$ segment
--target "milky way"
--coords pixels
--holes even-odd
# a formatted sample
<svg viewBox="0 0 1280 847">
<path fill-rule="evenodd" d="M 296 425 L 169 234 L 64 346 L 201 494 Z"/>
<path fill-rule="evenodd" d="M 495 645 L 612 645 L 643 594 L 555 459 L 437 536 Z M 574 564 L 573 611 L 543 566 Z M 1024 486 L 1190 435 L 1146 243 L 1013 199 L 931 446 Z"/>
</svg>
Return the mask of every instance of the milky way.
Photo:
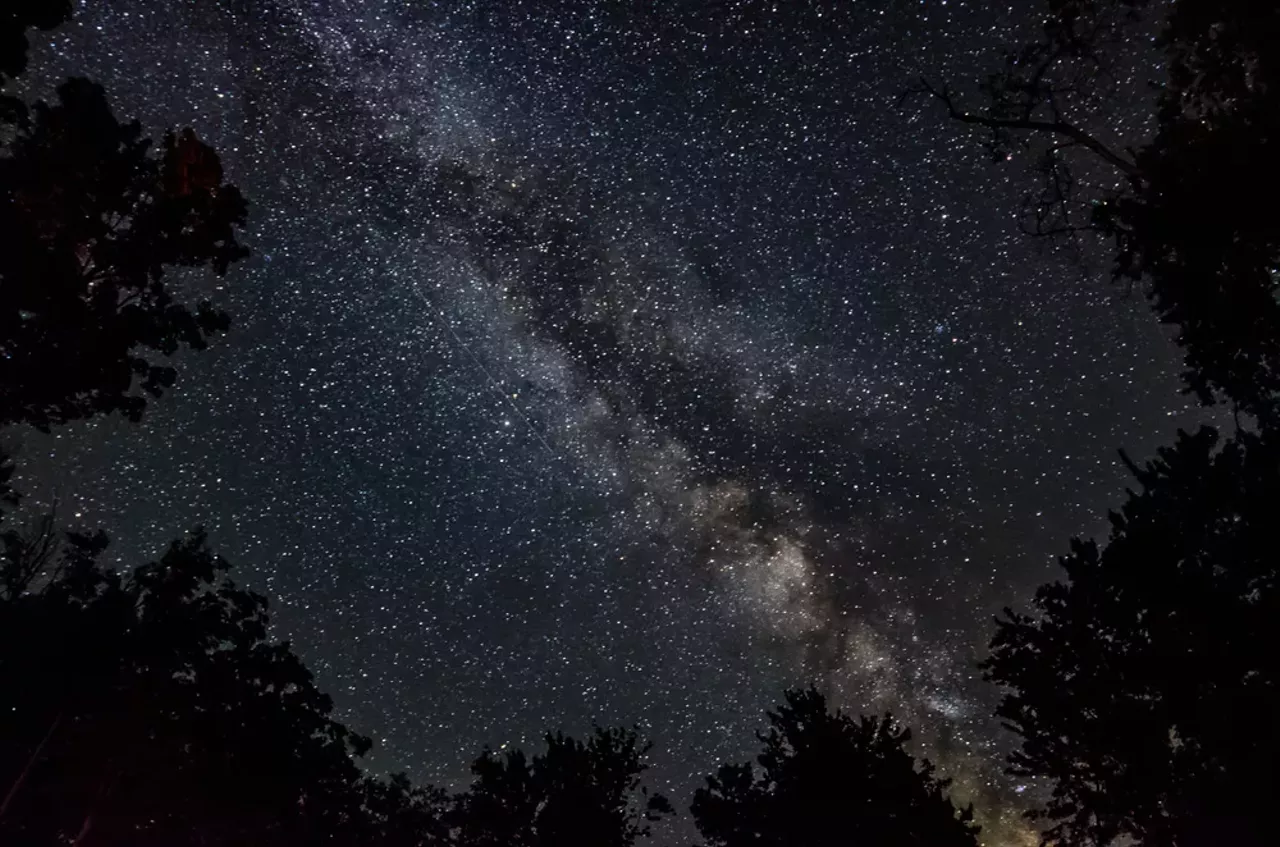
<svg viewBox="0 0 1280 847">
<path fill-rule="evenodd" d="M 655 740 L 653 783 L 682 802 L 717 762 L 748 757 L 765 710 L 788 685 L 813 682 L 848 710 L 894 710 L 983 816 L 988 844 L 1021 843 L 1021 787 L 1000 772 L 1008 742 L 989 715 L 996 696 L 975 671 L 999 607 L 1024 603 L 1073 534 L 1095 534 L 1125 484 L 1116 448 L 1143 455 L 1170 436 L 1186 404 L 1176 393 L 1174 355 L 1141 304 L 1089 268 L 1020 235 L 1015 220 L 1026 172 L 998 166 L 923 103 L 897 108 L 897 95 L 921 71 L 958 78 L 980 72 L 1028 23 L 978 2 L 678 3 L 342 1 L 83 2 L 72 25 L 35 39 L 34 92 L 75 71 L 103 82 L 121 116 L 138 116 L 151 131 L 188 123 L 221 152 L 229 174 L 254 204 L 246 240 L 255 251 L 217 295 L 236 327 L 214 351 L 184 359 L 179 387 L 137 427 L 106 421 L 23 438 L 24 489 L 82 523 L 110 529 L 120 561 L 133 562 L 199 522 L 248 583 L 274 598 L 279 632 L 293 639 L 349 722 L 378 741 L 370 765 L 457 787 L 482 745 L 535 744 L 543 730 L 636 722 Z"/>
</svg>

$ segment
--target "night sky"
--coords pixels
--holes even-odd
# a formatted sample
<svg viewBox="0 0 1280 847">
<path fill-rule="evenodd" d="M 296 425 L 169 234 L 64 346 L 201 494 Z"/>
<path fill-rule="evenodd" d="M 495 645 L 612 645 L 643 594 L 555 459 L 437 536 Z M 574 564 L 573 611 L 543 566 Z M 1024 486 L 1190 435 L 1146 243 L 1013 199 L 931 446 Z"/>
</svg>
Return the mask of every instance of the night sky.
<svg viewBox="0 0 1280 847">
<path fill-rule="evenodd" d="M 1002 45 L 1025 37 L 1034 3 L 871 0 L 856 2 L 429 2 L 422 0 L 84 1 L 70 26 L 34 36 L 33 91 L 78 72 L 104 83 L 120 116 L 140 118 L 151 133 L 188 124 L 220 151 L 229 176 L 251 200 L 250 258 L 225 279 L 183 278 L 231 312 L 235 328 L 208 353 L 183 357 L 179 385 L 137 426 L 109 420 L 20 436 L 20 484 L 35 505 L 57 498 L 63 519 L 111 531 L 120 563 L 134 565 L 200 522 L 243 580 L 272 597 L 279 634 L 292 639 L 352 727 L 377 740 L 371 767 L 459 788 L 484 744 L 535 746 L 544 730 L 638 723 L 655 742 L 650 782 L 684 807 L 703 773 L 751 754 L 764 713 L 786 686 L 812 682 L 847 710 L 894 710 L 965 799 L 978 803 L 988 845 L 1020 844 L 1027 834 L 1016 815 L 1035 790 L 1000 773 L 1009 740 L 989 715 L 996 696 L 975 671 L 999 607 L 1025 603 L 1074 534 L 1099 534 L 1126 481 L 1116 448 L 1144 457 L 1171 437 L 1188 402 L 1177 393 L 1175 354 L 1139 298 L 1108 282 L 1104 260 L 1087 267 L 1019 233 L 1015 214 L 1029 177 L 1017 165 L 999 166 L 925 103 L 896 108 L 897 96 L 918 73 L 963 80 L 989 67 Z M 463 174 L 473 190 L 461 200 L 441 188 L 443 172 Z M 1106 127 L 1121 133 L 1134 116 L 1110 115 Z"/>
</svg>

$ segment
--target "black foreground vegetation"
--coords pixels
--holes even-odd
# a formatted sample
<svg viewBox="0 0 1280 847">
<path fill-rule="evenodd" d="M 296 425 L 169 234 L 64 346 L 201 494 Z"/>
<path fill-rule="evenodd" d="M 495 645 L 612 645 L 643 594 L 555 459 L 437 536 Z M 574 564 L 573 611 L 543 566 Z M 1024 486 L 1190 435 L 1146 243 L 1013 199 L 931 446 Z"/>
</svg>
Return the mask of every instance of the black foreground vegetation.
<svg viewBox="0 0 1280 847">
<path fill-rule="evenodd" d="M 1274 649 L 1280 600 L 1270 518 L 1280 506 L 1280 341 L 1280 217 L 1268 199 L 1280 183 L 1280 167 L 1272 151 L 1280 131 L 1280 5 L 1252 0 L 1050 0 L 1041 39 L 1010 51 L 1006 63 L 967 97 L 939 81 L 921 80 L 912 91 L 940 103 L 945 116 L 978 129 L 998 159 L 1028 153 L 1040 180 L 1024 204 L 1029 230 L 1048 238 L 1096 238 L 1111 249 L 1115 278 L 1140 285 L 1161 321 L 1173 327 L 1185 360 L 1185 389 L 1207 405 L 1224 404 L 1236 415 L 1233 433 L 1203 426 L 1141 465 L 1124 456 L 1137 485 L 1116 513 L 1106 545 L 1075 540 L 1062 562 L 1066 580 L 1041 588 L 1030 614 L 1007 613 L 999 622 L 985 674 L 1008 691 L 998 712 L 1023 742 L 1009 765 L 1019 774 L 1045 778 L 1054 789 L 1051 801 L 1036 813 L 1051 844 L 1106 844 L 1123 837 L 1145 845 L 1258 845 L 1272 842 L 1270 807 L 1280 794 L 1269 763 L 1280 753 L 1280 662 Z M 1153 133 L 1144 146 L 1120 149 L 1095 116 L 1124 84 L 1130 47 L 1154 34 L 1168 74 L 1154 89 Z"/>
<path fill-rule="evenodd" d="M 1072 541 L 1061 581 L 1041 588 L 1029 610 L 1007 611 L 997 623 L 984 674 L 1006 692 L 998 712 L 1022 743 L 1008 767 L 1052 787 L 1047 805 L 1032 812 L 1049 844 L 1128 843 L 1166 847 L 1269 844 L 1277 785 L 1270 766 L 1280 753 L 1280 612 L 1272 526 L 1280 508 L 1280 309 L 1276 297 L 1280 226 L 1272 199 L 1280 185 L 1280 7 L 1265 0 L 1048 0 L 1042 38 L 1011 49 L 1006 63 L 968 92 L 959 82 L 922 78 L 907 91 L 978 133 L 1000 161 L 1025 156 L 1037 178 L 1024 209 L 1029 232 L 1048 238 L 1094 239 L 1112 254 L 1115 277 L 1139 285 L 1184 352 L 1186 390 L 1235 413 L 1231 432 L 1203 426 L 1144 462 L 1125 459 L 1135 480 L 1105 542 Z M 157 560 L 123 572 L 106 565 L 107 535 L 63 530 L 52 514 L 15 529 L 11 464 L 0 464 L 0 656 L 0 841 L 18 845 L 628 845 L 650 836 L 675 807 L 643 783 L 649 745 L 635 730 L 598 728 L 584 740 L 551 733 L 539 752 L 485 752 L 474 762 L 472 786 L 457 794 L 366 774 L 359 764 L 371 741 L 345 728 L 290 645 L 269 637 L 267 599 L 237 586 L 198 528 L 174 542 Z M 179 376 L 165 358 L 184 348 L 199 350 L 231 325 L 227 315 L 169 281 L 180 267 L 226 275 L 247 252 L 236 239 L 249 209 L 237 189 L 225 182 L 217 154 L 186 129 L 154 143 L 113 115 L 100 86 L 72 78 L 50 103 L 33 103 L 0 91 L 0 233 L 0 426 L 52 427 L 112 413 L 136 422 Z M 691 815 L 707 845 L 977 845 L 971 809 L 956 807 L 930 763 L 913 758 L 907 732 L 889 717 L 852 718 L 811 690 L 790 691 L 769 719 L 756 763 L 721 764 L 692 798 Z M 1110 137 L 1096 107 L 1115 96 L 1126 45 L 1152 31 L 1166 72 L 1153 96 L 1152 133 L 1136 148 Z M 0 85 L 24 72 L 29 28 L 50 29 L 70 17 L 71 3 L 19 0 L 0 12 Z"/>
</svg>

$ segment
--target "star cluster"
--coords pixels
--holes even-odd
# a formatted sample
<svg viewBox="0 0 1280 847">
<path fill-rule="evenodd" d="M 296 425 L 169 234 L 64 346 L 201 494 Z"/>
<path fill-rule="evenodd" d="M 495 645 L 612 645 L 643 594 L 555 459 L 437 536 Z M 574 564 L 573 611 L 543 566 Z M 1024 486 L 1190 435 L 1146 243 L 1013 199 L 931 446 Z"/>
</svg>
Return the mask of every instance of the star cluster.
<svg viewBox="0 0 1280 847">
<path fill-rule="evenodd" d="M 150 131 L 190 124 L 213 146 L 254 207 L 246 240 L 255 251 L 217 295 L 236 323 L 217 349 L 182 360 L 179 386 L 137 426 L 108 421 L 25 438 L 23 488 L 85 524 L 108 527 L 121 562 L 149 554 L 180 530 L 201 522 L 247 582 L 274 598 L 279 632 L 293 639 L 353 726 L 379 742 L 370 765 L 456 786 L 482 745 L 533 744 L 544 730 L 637 722 L 655 739 L 653 783 L 682 801 L 718 761 L 747 758 L 764 713 L 787 685 L 813 682 L 847 710 L 891 710 L 917 729 L 920 746 L 981 810 L 988 844 L 1021 843 L 1021 786 L 1000 772 L 1008 740 L 990 716 L 995 697 L 976 669 L 998 608 L 1025 602 L 1072 534 L 1095 534 L 1124 484 L 1115 449 L 1145 454 L 1169 436 L 1186 405 L 1176 392 L 1174 355 L 1140 302 L 1106 283 L 1105 272 L 1019 234 L 1014 217 L 1026 179 L 1016 167 L 992 167 L 960 131 L 920 104 L 898 108 L 897 97 L 915 74 L 971 75 L 1029 29 L 1032 14 L 974 2 L 428 2 L 424 0 L 206 0 L 184 4 L 83 2 L 72 25 L 36 38 L 34 93 L 75 72 L 103 82 L 121 115 L 139 117 Z"/>
</svg>

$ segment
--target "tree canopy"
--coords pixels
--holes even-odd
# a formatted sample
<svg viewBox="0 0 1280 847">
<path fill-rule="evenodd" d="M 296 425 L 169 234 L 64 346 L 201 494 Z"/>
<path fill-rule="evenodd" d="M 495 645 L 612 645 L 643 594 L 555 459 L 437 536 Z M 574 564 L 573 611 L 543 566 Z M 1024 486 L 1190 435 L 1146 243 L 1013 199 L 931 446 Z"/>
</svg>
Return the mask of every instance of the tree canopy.
<svg viewBox="0 0 1280 847">
<path fill-rule="evenodd" d="M 667 799 L 641 785 L 645 754 L 650 748 L 634 730 L 599 728 L 584 742 L 557 733 L 546 736 L 546 750 L 530 758 L 520 749 L 498 754 L 488 751 L 474 762 L 472 770 L 475 777 L 469 791 L 460 798 L 456 818 L 460 843 L 467 847 L 629 847 L 652 832 L 650 824 L 675 811 Z"/>
<path fill-rule="evenodd" d="M 72 6 L 71 0 L 8 0 L 0 14 L 0 126 L 22 119 L 26 113 L 25 106 L 20 99 L 4 93 L 3 88 L 8 82 L 22 74 L 28 63 L 29 45 L 27 31 L 32 28 L 50 30 L 71 18 Z"/>
<path fill-rule="evenodd" d="M 691 810 L 699 830 L 711 847 L 779 847 L 796 843 L 816 845 L 877 845 L 922 844 L 973 847 L 977 844 L 971 809 L 958 810 L 946 795 L 947 781 L 936 777 L 933 765 L 926 760 L 916 761 L 905 747 L 911 735 L 889 716 L 854 719 L 841 711 L 829 712 L 825 698 L 814 689 L 787 691 L 784 704 L 768 714 L 770 729 L 759 737 L 763 744 L 756 769 L 751 763 L 723 764 L 695 794 Z"/>
<path fill-rule="evenodd" d="M 1077 540 L 1061 562 L 1068 579 L 1039 589 L 1033 615 L 1005 612 L 985 667 L 989 678 L 1010 688 L 998 712 L 1024 741 L 1011 760 L 1015 772 L 1052 779 L 1053 798 L 1040 816 L 1052 822 L 1047 836 L 1067 844 L 1107 843 L 1123 834 L 1148 845 L 1264 844 L 1270 840 L 1271 763 L 1280 751 L 1280 665 L 1273 645 L 1280 642 L 1280 605 L 1274 549 L 1274 516 L 1280 504 L 1280 450 L 1274 439 L 1246 433 L 1222 444 L 1213 429 L 1205 428 L 1160 451 L 1158 459 L 1133 469 L 1141 487 L 1111 518 L 1112 534 L 1106 547 Z"/>
<path fill-rule="evenodd" d="M 1009 51 L 1005 65 L 980 84 L 984 105 L 970 108 L 950 87 L 923 80 L 914 90 L 943 102 L 951 118 L 983 129 L 996 158 L 1031 149 L 1044 183 L 1027 199 L 1033 231 L 1045 235 L 1099 233 L 1114 245 L 1115 276 L 1143 283 L 1158 319 L 1173 326 L 1187 366 L 1185 384 L 1205 404 L 1224 400 L 1246 416 L 1229 439 L 1210 427 L 1186 434 L 1143 467 L 1124 458 L 1140 485 L 1113 516 L 1107 545 L 1075 540 L 1062 563 L 1067 578 L 1039 589 L 1030 614 L 1007 611 L 1000 620 L 985 673 L 1008 690 L 998 712 L 1023 741 L 1010 763 L 1016 773 L 1049 779 L 1053 797 L 1036 815 L 1047 822 L 1047 842 L 1098 845 L 1128 838 L 1144 845 L 1260 844 L 1267 840 L 1266 817 L 1276 789 L 1267 764 L 1280 753 L 1276 658 L 1266 646 L 1276 642 L 1277 573 L 1271 516 L 1280 487 L 1280 307 L 1276 299 L 1280 220 L 1269 199 L 1280 182 L 1280 166 L 1271 152 L 1280 133 L 1279 5 L 1251 0 L 1049 0 L 1041 40 Z M 1111 137 L 1125 135 L 1105 118 L 1132 97 L 1134 44 L 1151 44 L 1166 76 L 1155 85 L 1145 137 L 1121 148 Z"/>
<path fill-rule="evenodd" d="M 383 779 L 366 776 L 356 762 L 372 744 L 333 718 L 333 705 L 288 643 L 270 639 L 266 599 L 233 583 L 227 562 L 209 551 L 203 531 L 175 541 L 160 559 L 123 575 L 102 564 L 106 536 L 72 534 L 45 544 L 6 548 L 0 560 L 0 644 L 0 678 L 24 682 L 0 687 L 0 793 L 0 841 L 26 845 L 149 845 L 334 844 L 424 847 L 443 844 L 566 847 L 581 845 L 629 847 L 650 833 L 650 824 L 673 812 L 670 802 L 640 784 L 648 747 L 632 729 L 598 729 L 584 742 L 560 733 L 547 736 L 545 751 L 528 758 L 520 751 L 480 756 L 471 788 L 458 795 L 415 785 L 402 774 Z"/>
<path fill-rule="evenodd" d="M 0 771 L 8 780 L 0 825 L 6 844 L 181 844 L 306 843 L 319 833 L 341 832 L 360 806 L 353 789 L 360 775 L 351 757 L 366 752 L 370 743 L 330 718 L 332 706 L 288 643 L 269 640 L 265 598 L 236 586 L 227 576 L 228 564 L 209 551 L 200 531 L 174 542 L 162 558 L 123 575 L 99 563 L 107 544 L 105 535 L 70 535 L 61 549 L 42 557 L 40 570 L 7 571 L 0 603 L 0 677 L 20 683 L 0 686 L 0 710 L 7 716 L 0 737 Z"/>
<path fill-rule="evenodd" d="M 1280 6 L 1255 0 L 1048 0 L 1041 38 L 1008 51 L 1003 67 L 983 79 L 972 102 L 948 85 L 922 79 L 912 90 L 940 101 L 951 118 L 985 131 L 987 146 L 999 160 L 1028 151 L 1043 182 L 1027 199 L 1030 229 L 1045 236 L 1094 232 L 1113 242 L 1115 276 L 1142 283 L 1160 320 L 1174 327 L 1185 356 L 1187 387 L 1206 403 L 1221 399 L 1273 426 L 1280 383 L 1280 305 L 1276 301 L 1276 267 L 1280 265 L 1280 226 L 1270 199 L 1280 186 L 1280 169 L 1270 147 L 1280 131 L 1280 57 L 1274 47 L 1280 37 Z M 1118 111 L 1147 96 L 1154 96 L 1149 122 L 1121 131 Z M 1164 78 L 1142 85 L 1148 59 L 1164 68 Z M 1154 44 L 1154 56 L 1143 53 L 1144 44 Z"/>
<path fill-rule="evenodd" d="M 73 77 L 59 86 L 55 103 L 37 102 L 32 109 L 13 95 L 3 95 L 0 111 L 5 150 L 0 156 L 0 229 L 6 246 L 0 255 L 0 424 L 26 423 L 42 428 L 103 413 L 119 412 L 138 421 L 149 397 L 157 397 L 176 380 L 176 368 L 154 361 L 184 348 L 205 349 L 209 336 L 227 329 L 229 317 L 204 298 L 187 296 L 166 274 L 174 268 L 208 268 L 220 276 L 249 252 L 237 240 L 236 229 L 245 223 L 247 205 L 237 188 L 225 183 L 219 156 L 190 129 L 167 133 L 157 150 L 136 121 L 121 123 L 113 114 L 103 88 L 87 80 Z M 0 87 L 27 67 L 28 27 L 50 28 L 70 17 L 70 3 L 22 0 L 0 12 Z"/>
<path fill-rule="evenodd" d="M 43 428 L 100 413 L 120 412 L 133 421 L 140 418 L 148 396 L 159 396 L 176 378 L 175 368 L 154 361 L 147 353 L 171 356 L 182 347 L 204 349 L 209 336 L 228 328 L 228 316 L 203 299 L 187 306 L 166 276 L 167 268 L 207 266 L 220 275 L 248 252 L 236 239 L 235 228 L 245 223 L 246 205 L 238 190 L 224 182 L 219 157 L 189 129 L 166 135 L 157 153 L 136 122 L 121 124 L 113 115 L 102 88 L 81 78 L 60 85 L 56 104 L 37 103 L 30 121 L 18 129 L 0 166 L 0 232 L 6 233 L 6 249 L 0 256 L 0 423 L 26 423 Z"/>
</svg>

